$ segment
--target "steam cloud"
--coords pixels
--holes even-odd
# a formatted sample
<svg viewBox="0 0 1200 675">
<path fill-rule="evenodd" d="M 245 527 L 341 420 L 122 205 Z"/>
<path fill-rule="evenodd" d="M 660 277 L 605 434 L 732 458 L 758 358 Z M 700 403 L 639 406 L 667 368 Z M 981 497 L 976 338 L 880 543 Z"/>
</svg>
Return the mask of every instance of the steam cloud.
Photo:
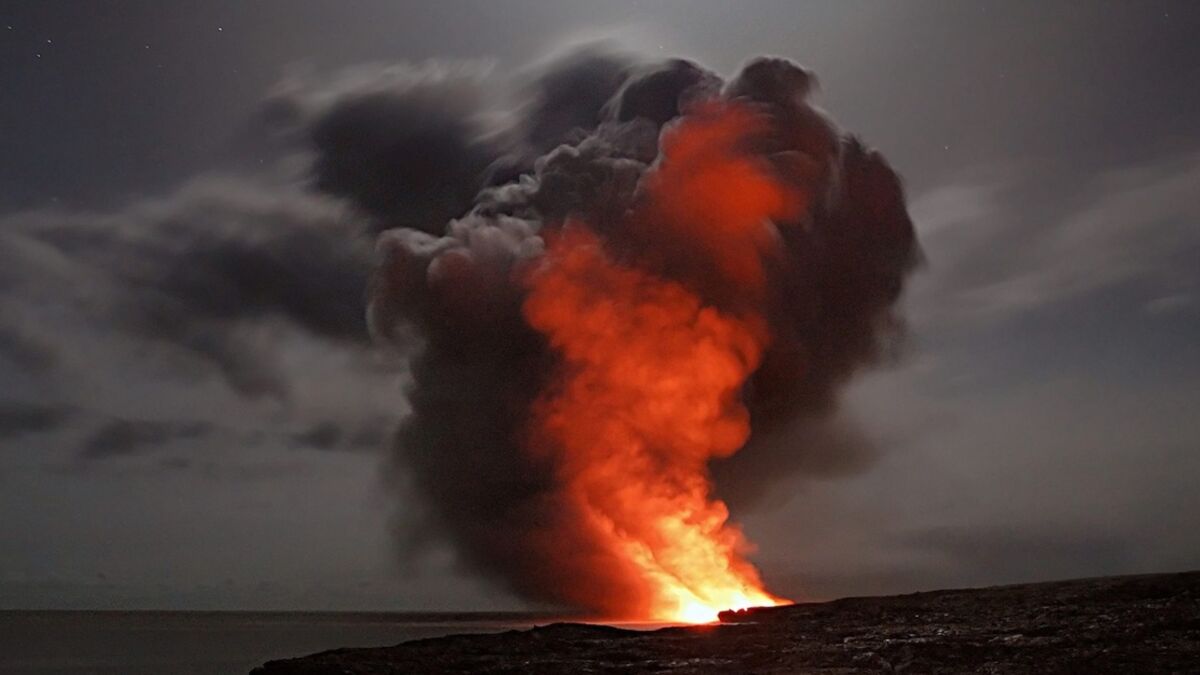
<svg viewBox="0 0 1200 675">
<path fill-rule="evenodd" d="M 732 308 L 745 301 L 747 290 L 717 272 L 685 232 L 627 227 L 629 215 L 644 207 L 665 140 L 681 123 L 715 104 L 740 106 L 762 122 L 743 148 L 805 200 L 777 223 L 756 264 L 763 268 L 762 310 L 771 338 L 742 395 L 754 431 L 743 449 L 711 466 L 717 494 L 736 508 L 760 496 L 770 482 L 795 471 L 837 472 L 861 463 L 861 441 L 847 422 L 834 417 L 839 387 L 856 372 L 884 357 L 903 326 L 893 307 L 919 254 L 900 180 L 882 157 L 839 129 L 807 100 L 816 83 L 809 71 L 781 58 L 755 58 L 729 81 L 687 60 L 650 64 L 596 49 L 584 49 L 550 66 L 523 93 L 527 101 L 507 128 L 488 133 L 472 96 L 481 79 L 469 73 L 425 73 L 361 89 L 318 110 L 308 128 L 316 145 L 316 187 L 351 200 L 377 223 L 379 262 L 370 291 L 369 325 L 379 340 L 421 345 L 411 358 L 410 413 L 394 437 L 393 472 L 413 481 L 428 506 L 428 531 L 449 534 L 465 564 L 531 600 L 598 610 L 621 588 L 595 572 L 587 535 L 566 514 L 552 462 L 525 447 L 532 406 L 555 381 L 561 358 L 522 313 L 529 291 L 523 280 L 567 222 L 588 229 L 610 252 L 683 284 L 713 308 Z M 310 114 L 286 94 L 276 100 L 275 115 Z"/>
</svg>

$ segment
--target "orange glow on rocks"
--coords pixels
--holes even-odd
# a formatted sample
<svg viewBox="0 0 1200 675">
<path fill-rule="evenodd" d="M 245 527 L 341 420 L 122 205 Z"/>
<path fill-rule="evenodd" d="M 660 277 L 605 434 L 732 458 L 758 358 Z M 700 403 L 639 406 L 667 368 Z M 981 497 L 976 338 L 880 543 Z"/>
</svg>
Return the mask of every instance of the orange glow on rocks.
<svg viewBox="0 0 1200 675">
<path fill-rule="evenodd" d="M 725 103 L 705 109 L 664 134 L 661 162 L 645 177 L 643 199 L 625 225 L 640 240 L 671 247 L 690 261 L 681 274 L 666 274 L 654 261 L 614 250 L 582 224 L 568 223 L 549 243 L 546 253 L 526 278 L 528 293 L 522 308 L 530 325 L 544 335 L 560 359 L 554 382 L 535 402 L 529 426 L 528 450 L 552 463 L 565 505 L 605 551 L 597 559 L 617 562 L 634 598 L 608 610 L 626 618 L 690 622 L 713 622 L 720 610 L 786 603 L 767 591 L 756 569 L 744 556 L 752 549 L 721 500 L 713 498 L 707 462 L 736 453 L 750 435 L 749 414 L 741 399 L 743 386 L 758 366 L 770 336 L 762 312 L 765 265 L 774 245 L 774 220 L 797 216 L 803 197 L 774 176 L 768 163 L 752 151 L 752 141 L 765 123 L 748 108 Z M 707 301 L 696 286 L 722 286 L 733 300 Z"/>
</svg>

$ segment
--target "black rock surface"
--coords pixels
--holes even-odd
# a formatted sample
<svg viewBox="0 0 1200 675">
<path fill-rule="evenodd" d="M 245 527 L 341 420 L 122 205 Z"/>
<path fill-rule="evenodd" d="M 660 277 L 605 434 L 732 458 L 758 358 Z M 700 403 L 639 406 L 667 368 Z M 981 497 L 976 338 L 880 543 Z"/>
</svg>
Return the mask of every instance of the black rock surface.
<svg viewBox="0 0 1200 675">
<path fill-rule="evenodd" d="M 825 675 L 859 673 L 1200 673 L 1200 572 L 1102 578 L 975 589 L 936 591 L 886 597 L 868 597 L 723 613 L 721 625 L 667 628 L 646 632 L 583 624 L 555 624 L 523 631 L 453 636 L 408 642 L 392 647 L 335 650 L 295 659 L 272 661 L 253 671 L 254 675 L 421 673 L 597 673 L 652 672 L 689 673 L 817 673 Z"/>
</svg>

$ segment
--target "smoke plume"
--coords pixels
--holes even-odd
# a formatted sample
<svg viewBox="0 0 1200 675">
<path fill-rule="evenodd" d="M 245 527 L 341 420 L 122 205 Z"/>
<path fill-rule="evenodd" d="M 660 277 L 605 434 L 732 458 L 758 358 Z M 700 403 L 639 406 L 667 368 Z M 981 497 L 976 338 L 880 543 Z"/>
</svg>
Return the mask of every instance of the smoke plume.
<svg viewBox="0 0 1200 675">
<path fill-rule="evenodd" d="M 394 471 L 409 476 L 427 502 L 431 527 L 448 534 L 465 564 L 532 600 L 617 616 L 701 619 L 724 607 L 775 602 L 746 558 L 751 546 L 729 518 L 728 506 L 750 503 L 774 480 L 793 471 L 834 471 L 857 464 L 857 436 L 840 420 L 832 422 L 840 384 L 886 355 L 902 325 L 893 308 L 919 253 L 899 178 L 882 157 L 839 129 L 808 100 L 816 81 L 808 71 L 782 58 L 755 58 L 729 81 L 687 60 L 648 64 L 592 49 L 563 60 L 529 85 L 512 127 L 482 140 L 466 136 L 468 114 L 447 117 L 435 130 L 433 173 L 424 175 L 410 153 L 423 141 L 390 119 L 371 134 L 353 131 L 396 105 L 380 92 L 330 114 L 317 126 L 319 187 L 357 199 L 381 221 L 406 225 L 381 232 L 368 321 L 379 340 L 420 342 L 411 359 L 410 412 L 394 438 Z M 469 194 L 471 204 L 447 223 L 407 220 L 451 208 Z M 399 196 L 432 191 L 420 209 Z M 377 144 L 391 137 L 397 146 L 392 156 Z"/>
</svg>

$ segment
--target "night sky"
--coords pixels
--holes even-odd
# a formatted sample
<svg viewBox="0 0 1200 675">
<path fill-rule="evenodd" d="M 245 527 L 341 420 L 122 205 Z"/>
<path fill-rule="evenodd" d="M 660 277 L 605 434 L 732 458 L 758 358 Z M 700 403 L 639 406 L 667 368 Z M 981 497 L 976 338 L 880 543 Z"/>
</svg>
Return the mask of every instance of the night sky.
<svg viewBox="0 0 1200 675">
<path fill-rule="evenodd" d="M 401 476 L 382 479 L 383 448 L 404 410 L 404 355 L 370 346 L 361 297 L 372 254 L 358 212 L 311 189 L 311 150 L 295 131 L 309 109 L 366 79 L 429 67 L 472 68 L 498 100 L 553 55 L 602 39 L 650 59 L 683 55 L 726 75 L 757 53 L 786 56 L 814 70 L 821 81 L 816 103 L 886 156 L 903 177 L 925 257 L 904 298 L 910 332 L 894 363 L 854 380 L 839 414 L 858 425 L 876 452 L 847 470 L 781 482 L 750 512 L 737 514 L 759 549 L 753 556 L 772 588 L 789 597 L 813 597 L 1200 567 L 1200 263 L 1200 6 L 1193 2 L 591 2 L 176 2 L 6 2 L 0 13 L 0 608 L 397 609 L 520 609 L 521 601 L 465 573 L 444 543 L 398 554 L 393 532 L 422 517 Z"/>
</svg>

